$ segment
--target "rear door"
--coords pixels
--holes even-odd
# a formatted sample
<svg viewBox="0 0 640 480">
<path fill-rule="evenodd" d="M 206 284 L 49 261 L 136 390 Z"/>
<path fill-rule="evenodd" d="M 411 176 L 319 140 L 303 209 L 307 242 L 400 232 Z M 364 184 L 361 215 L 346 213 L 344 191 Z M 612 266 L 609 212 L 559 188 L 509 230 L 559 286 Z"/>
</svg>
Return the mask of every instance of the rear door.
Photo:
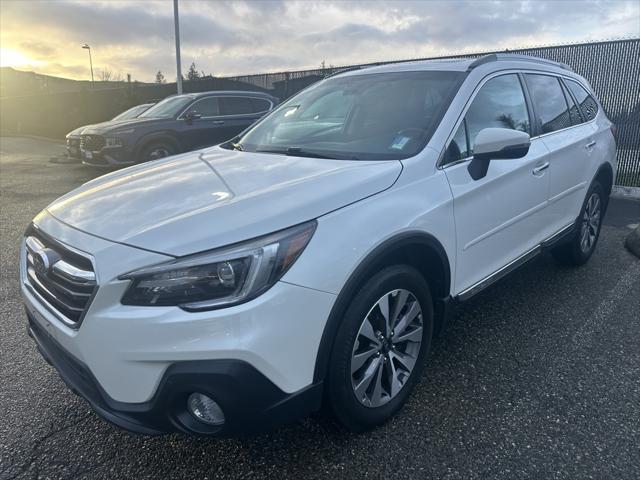
<svg viewBox="0 0 640 480">
<path fill-rule="evenodd" d="M 238 96 L 222 96 L 220 100 L 221 113 L 223 116 L 222 120 L 224 121 L 223 129 L 225 140 L 229 140 L 253 124 L 272 108 L 272 103 L 268 100 L 256 97 Z"/>
<path fill-rule="evenodd" d="M 546 163 L 547 148 L 540 140 L 532 139 L 528 154 L 521 159 L 491 160 L 486 177 L 478 180 L 472 178 L 467 169 L 472 156 L 475 139 L 480 130 L 490 127 L 499 127 L 531 132 L 531 117 L 520 77 L 516 72 L 495 75 L 484 80 L 474 94 L 447 147 L 443 167 L 453 193 L 457 243 L 456 274 L 456 292 L 463 292 L 537 246 L 543 239 L 542 232 L 547 221 L 545 209 L 548 191 L 549 179 Z"/>
<path fill-rule="evenodd" d="M 540 73 L 526 73 L 524 77 L 533 102 L 539 137 L 548 148 L 550 165 L 549 174 L 549 206 L 550 224 L 544 228 L 549 236 L 570 225 L 576 220 L 588 187 L 591 158 L 593 154 L 593 126 L 591 122 L 586 122 L 582 112 L 576 104 L 573 96 L 559 77 Z"/>
</svg>

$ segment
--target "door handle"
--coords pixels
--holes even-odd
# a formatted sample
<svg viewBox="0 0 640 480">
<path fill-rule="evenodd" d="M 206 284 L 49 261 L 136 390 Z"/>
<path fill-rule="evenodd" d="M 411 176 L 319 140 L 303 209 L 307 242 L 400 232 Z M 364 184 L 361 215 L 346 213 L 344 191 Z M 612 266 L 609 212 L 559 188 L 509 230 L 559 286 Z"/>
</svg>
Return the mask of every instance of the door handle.
<svg viewBox="0 0 640 480">
<path fill-rule="evenodd" d="M 591 141 L 585 145 L 585 149 L 589 150 L 589 149 L 593 148 L 596 144 L 596 141 L 594 140 L 592 141 Z"/>
<path fill-rule="evenodd" d="M 549 168 L 550 164 L 549 162 L 546 162 L 534 168 L 532 171 L 533 174 L 536 175 L 542 172 L 548 168 Z"/>
<path fill-rule="evenodd" d="M 222 120 L 217 120 L 212 122 L 215 125 L 223 125 L 225 122 Z"/>
</svg>

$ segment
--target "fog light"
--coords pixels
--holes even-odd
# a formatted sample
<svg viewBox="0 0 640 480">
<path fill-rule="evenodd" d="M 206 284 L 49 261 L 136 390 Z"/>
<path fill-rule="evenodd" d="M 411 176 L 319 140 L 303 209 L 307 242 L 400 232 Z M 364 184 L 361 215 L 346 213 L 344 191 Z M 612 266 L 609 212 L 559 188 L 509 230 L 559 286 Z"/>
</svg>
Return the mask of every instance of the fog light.
<svg viewBox="0 0 640 480">
<path fill-rule="evenodd" d="M 187 402 L 190 413 L 198 420 L 211 425 L 218 426 L 224 424 L 225 420 L 224 413 L 218 404 L 212 398 L 200 393 L 192 393 L 189 397 Z"/>
</svg>

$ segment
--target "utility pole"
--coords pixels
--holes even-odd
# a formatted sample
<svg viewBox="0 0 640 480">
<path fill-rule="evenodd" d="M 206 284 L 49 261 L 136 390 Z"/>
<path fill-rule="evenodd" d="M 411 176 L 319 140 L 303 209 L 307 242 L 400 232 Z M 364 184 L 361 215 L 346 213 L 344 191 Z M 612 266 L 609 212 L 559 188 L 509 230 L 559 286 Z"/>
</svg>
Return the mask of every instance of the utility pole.
<svg viewBox="0 0 640 480">
<path fill-rule="evenodd" d="M 178 0 L 173 0 L 174 12 L 174 31 L 175 39 L 176 57 L 177 79 L 177 94 L 183 94 L 182 83 L 181 63 L 180 42 L 179 21 L 178 4 Z"/>
<path fill-rule="evenodd" d="M 85 43 L 82 47 L 82 49 L 87 49 L 89 53 L 90 64 L 91 76 L 92 84 L 94 84 L 94 75 L 92 66 L 92 62 L 91 49 L 89 45 Z"/>
</svg>

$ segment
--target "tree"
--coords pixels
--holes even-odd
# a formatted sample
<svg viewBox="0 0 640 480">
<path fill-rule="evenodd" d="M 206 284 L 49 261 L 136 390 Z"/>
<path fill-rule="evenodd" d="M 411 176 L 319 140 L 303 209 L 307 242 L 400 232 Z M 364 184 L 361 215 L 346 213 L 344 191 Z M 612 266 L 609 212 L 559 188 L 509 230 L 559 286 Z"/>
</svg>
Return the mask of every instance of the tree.
<svg viewBox="0 0 640 480">
<path fill-rule="evenodd" d="M 98 77 L 100 81 L 107 82 L 111 80 L 113 75 L 112 71 L 106 68 L 103 69 L 99 70 L 98 71 Z"/>
<path fill-rule="evenodd" d="M 196 67 L 195 62 L 192 62 L 187 73 L 187 80 L 197 80 L 201 78 L 201 74 L 198 71 Z"/>
<path fill-rule="evenodd" d="M 166 83 L 166 80 L 164 76 L 160 70 L 159 70 L 156 75 L 156 78 L 155 83 L 162 84 Z"/>
</svg>

